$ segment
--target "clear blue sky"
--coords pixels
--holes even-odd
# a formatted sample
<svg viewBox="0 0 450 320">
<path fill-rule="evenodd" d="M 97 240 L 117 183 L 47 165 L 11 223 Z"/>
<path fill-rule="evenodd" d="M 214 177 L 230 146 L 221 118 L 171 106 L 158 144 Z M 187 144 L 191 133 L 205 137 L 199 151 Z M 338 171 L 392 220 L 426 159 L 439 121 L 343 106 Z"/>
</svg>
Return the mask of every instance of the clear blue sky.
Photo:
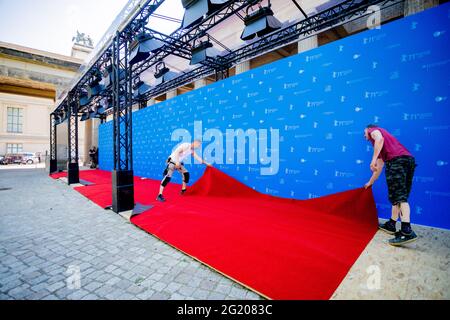
<svg viewBox="0 0 450 320">
<path fill-rule="evenodd" d="M 91 36 L 95 43 L 99 40 L 128 1 L 129 0 L 0 0 L 0 41 L 13 43 L 33 48 L 66 55 L 70 55 L 72 44 L 72 38 L 78 30 Z M 184 13 L 180 0 L 167 0 L 157 13 L 181 19 Z M 150 22 L 158 30 L 165 33 L 169 33 L 178 27 L 173 23 L 153 18 Z"/>
</svg>

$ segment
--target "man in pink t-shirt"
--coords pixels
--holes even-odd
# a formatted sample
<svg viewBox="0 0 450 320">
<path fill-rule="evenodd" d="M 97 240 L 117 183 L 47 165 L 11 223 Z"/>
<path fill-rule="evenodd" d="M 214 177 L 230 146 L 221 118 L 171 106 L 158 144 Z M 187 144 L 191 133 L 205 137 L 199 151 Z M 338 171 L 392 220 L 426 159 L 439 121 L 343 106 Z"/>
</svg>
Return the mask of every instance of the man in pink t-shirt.
<svg viewBox="0 0 450 320">
<path fill-rule="evenodd" d="M 417 240 L 417 236 L 411 228 L 410 219 L 410 208 L 408 200 L 411 190 L 413 178 L 416 166 L 415 160 L 411 153 L 391 134 L 386 130 L 374 125 L 369 125 L 365 130 L 365 138 L 373 144 L 374 150 L 370 168 L 373 173 L 368 183 L 366 183 L 365 188 L 370 188 L 379 177 L 382 171 L 384 166 L 386 166 L 385 174 L 387 181 L 389 199 L 392 205 L 392 212 L 391 219 L 385 223 L 379 225 L 380 229 L 390 234 L 395 234 L 395 238 L 388 242 L 392 245 L 397 246 Z M 395 225 L 400 215 L 401 221 L 401 229 L 398 233 Z"/>
</svg>

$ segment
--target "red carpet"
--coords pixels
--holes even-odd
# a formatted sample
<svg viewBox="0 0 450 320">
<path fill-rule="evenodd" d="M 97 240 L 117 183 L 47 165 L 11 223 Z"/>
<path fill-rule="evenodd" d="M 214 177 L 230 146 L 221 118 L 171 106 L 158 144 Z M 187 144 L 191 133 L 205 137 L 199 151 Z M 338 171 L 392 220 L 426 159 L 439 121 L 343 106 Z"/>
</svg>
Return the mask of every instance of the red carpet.
<svg viewBox="0 0 450 320">
<path fill-rule="evenodd" d="M 105 208 L 112 205 L 112 183 L 111 172 L 99 170 L 82 170 L 79 174 L 80 180 L 84 180 L 94 184 L 93 185 L 76 187 L 74 189 L 101 207 Z M 53 179 L 57 179 L 67 177 L 67 172 L 61 172 L 50 175 Z"/>
<path fill-rule="evenodd" d="M 377 218 L 375 205 L 371 190 L 359 189 L 308 201 L 297 201 L 272 197 L 258 193 L 221 172 L 209 167 L 203 176 L 190 190 L 185 198 L 166 195 L 168 202 L 164 204 L 158 204 L 152 209 L 132 220 L 134 224 L 221 272 L 272 299 L 329 299 L 373 236 L 377 230 Z"/>
<path fill-rule="evenodd" d="M 79 176 L 80 180 L 84 180 L 97 184 L 111 184 L 111 172 L 100 170 L 82 170 L 79 172 Z M 65 177 L 67 177 L 67 172 L 62 172 L 57 173 L 49 175 L 54 179 L 57 179 Z"/>
<path fill-rule="evenodd" d="M 94 184 L 93 185 L 76 187 L 74 189 L 102 208 L 106 208 L 112 205 L 112 183 L 111 172 L 100 170 L 84 170 L 79 173 L 80 180 L 84 180 Z M 144 180 L 138 177 L 134 177 L 135 191 L 135 201 L 139 203 L 147 205 L 157 203 L 155 199 L 159 189 L 160 181 L 145 179 Z M 166 196 L 178 196 L 181 187 L 175 184 L 171 184 L 166 189 Z M 67 172 L 62 172 L 50 175 L 53 179 L 57 179 L 67 177 Z"/>
<path fill-rule="evenodd" d="M 154 208 L 132 219 L 134 224 L 184 252 L 250 288 L 272 299 L 326 299 L 330 298 L 377 230 L 377 214 L 371 190 L 358 189 L 312 200 L 301 201 L 278 198 L 260 194 L 214 168 L 208 168 L 202 178 L 195 183 L 184 197 L 178 195 L 179 186 L 170 184 L 165 195 L 168 201 L 163 204 L 154 201 L 160 181 L 135 179 L 136 201 L 143 204 L 153 204 Z M 92 186 L 76 188 L 78 191 L 103 207 L 111 204 L 111 184 L 97 184 Z M 97 173 L 101 176 L 100 182 L 110 173 L 95 171 L 89 177 L 94 180 Z"/>
<path fill-rule="evenodd" d="M 51 174 L 50 177 L 56 180 L 60 178 L 67 177 L 67 172 L 59 172 L 57 173 Z"/>
</svg>

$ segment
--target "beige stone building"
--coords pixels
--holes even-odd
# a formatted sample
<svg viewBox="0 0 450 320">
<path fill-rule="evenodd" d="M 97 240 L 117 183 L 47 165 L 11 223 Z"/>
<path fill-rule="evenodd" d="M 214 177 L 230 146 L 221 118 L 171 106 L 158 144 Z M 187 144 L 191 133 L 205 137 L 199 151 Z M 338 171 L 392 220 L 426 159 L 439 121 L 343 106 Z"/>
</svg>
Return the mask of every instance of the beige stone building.
<svg viewBox="0 0 450 320">
<path fill-rule="evenodd" d="M 55 100 L 59 95 L 72 81 L 84 60 L 88 55 L 91 49 L 77 44 L 72 48 L 72 56 L 66 56 L 33 49 L 13 44 L 0 42 L 0 155 L 11 153 L 30 152 L 34 153 L 38 152 L 44 154 L 49 150 L 49 114 L 55 109 Z M 80 122 L 79 133 L 80 159 L 82 164 L 87 162 L 87 151 L 91 145 L 96 145 L 92 140 L 93 125 L 89 122 Z M 58 159 L 61 167 L 64 167 L 67 156 L 67 124 L 58 125 Z"/>
</svg>

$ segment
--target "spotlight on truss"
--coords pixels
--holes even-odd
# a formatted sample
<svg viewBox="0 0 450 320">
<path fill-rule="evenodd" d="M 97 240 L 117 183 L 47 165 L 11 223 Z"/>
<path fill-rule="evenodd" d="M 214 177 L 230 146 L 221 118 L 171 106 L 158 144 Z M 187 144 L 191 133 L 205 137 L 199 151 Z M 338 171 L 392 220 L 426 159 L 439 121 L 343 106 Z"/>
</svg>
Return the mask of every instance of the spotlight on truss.
<svg viewBox="0 0 450 320">
<path fill-rule="evenodd" d="M 106 110 L 113 108 L 113 98 L 110 96 L 103 98 L 100 103 L 100 108 L 98 112 L 102 114 L 103 114 L 107 111 Z"/>
<path fill-rule="evenodd" d="M 155 53 L 156 51 L 164 46 L 164 42 L 154 37 L 152 34 L 143 32 L 145 33 L 138 34 L 135 39 L 130 46 L 130 50 L 131 52 L 129 56 L 130 64 L 133 65 L 146 59 L 150 56 L 150 53 Z"/>
<path fill-rule="evenodd" d="M 99 115 L 104 115 L 104 114 L 106 110 L 106 108 L 105 104 L 107 104 L 103 101 L 102 101 L 98 103 L 96 107 L 96 114 Z"/>
<path fill-rule="evenodd" d="M 108 65 L 105 69 L 103 73 L 103 79 L 104 87 L 106 88 L 110 87 L 113 83 L 115 79 L 115 73 L 112 65 Z M 120 80 L 123 80 L 125 77 L 125 70 L 121 69 L 120 68 L 119 75 Z"/>
<path fill-rule="evenodd" d="M 55 125 L 59 125 L 61 122 L 61 117 L 59 113 L 55 113 L 54 116 Z"/>
<path fill-rule="evenodd" d="M 68 112 L 65 110 L 61 110 L 57 115 L 56 113 L 55 120 L 57 125 L 62 124 L 64 122 L 68 119 Z"/>
<path fill-rule="evenodd" d="M 83 107 L 89 105 L 91 101 L 91 98 L 89 96 L 87 92 L 83 92 L 82 94 L 81 92 L 79 99 L 79 103 L 80 107 Z"/>
<path fill-rule="evenodd" d="M 170 71 L 170 69 L 166 67 L 164 62 L 159 62 L 156 66 L 156 72 L 154 75 L 156 79 L 155 85 L 159 85 L 175 78 L 177 74 L 174 72 Z"/>
<path fill-rule="evenodd" d="M 182 4 L 186 11 L 185 12 L 182 24 L 182 28 L 184 29 L 188 28 L 192 26 L 196 23 L 202 20 L 204 16 L 206 16 L 220 9 L 230 2 L 230 0 L 182 0 Z"/>
<path fill-rule="evenodd" d="M 192 49 L 192 57 L 190 63 L 190 65 L 195 65 L 201 63 L 205 61 L 209 58 L 213 58 L 215 55 L 214 48 L 213 50 L 213 45 L 209 39 L 209 38 L 205 41 L 200 41 L 200 43 L 196 44 L 194 42 L 194 46 Z"/>
<path fill-rule="evenodd" d="M 272 10 L 271 9 L 271 4 L 270 0 L 268 2 L 268 6 L 264 7 L 261 6 L 262 0 L 257 3 L 259 5 L 259 9 L 249 13 L 250 9 L 257 4 L 250 5 L 247 9 L 247 14 L 245 18 L 244 17 L 245 28 L 240 38 L 245 41 L 251 40 L 257 37 L 261 37 L 281 28 L 282 25 L 280 21 L 275 18 Z"/>
<path fill-rule="evenodd" d="M 95 107 L 91 108 L 89 115 L 90 119 L 101 118 L 103 115 L 105 110 L 104 109 L 104 108 L 100 102 L 98 102 Z"/>
<path fill-rule="evenodd" d="M 88 98 L 91 99 L 96 96 L 100 95 L 104 90 L 105 89 L 104 85 L 98 84 L 94 85 L 92 84 L 88 86 L 87 90 Z"/>
<path fill-rule="evenodd" d="M 105 109 L 101 102 L 98 102 L 96 105 L 90 108 L 82 114 L 80 121 L 86 121 L 92 119 L 100 118 L 100 119 L 104 117 L 104 115 Z"/>
<path fill-rule="evenodd" d="M 90 119 L 90 113 L 91 112 L 87 111 L 83 113 L 80 119 L 81 122 L 86 121 Z"/>
<path fill-rule="evenodd" d="M 101 84 L 102 79 L 102 75 L 100 71 L 101 70 L 96 69 L 93 73 L 93 76 L 87 88 L 88 98 L 91 99 L 96 96 L 100 95 L 104 90 L 105 89 L 104 85 Z"/>
<path fill-rule="evenodd" d="M 142 98 L 143 95 L 149 91 L 150 91 L 151 87 L 144 82 L 137 78 L 133 86 L 133 96 L 135 99 L 139 99 Z"/>
</svg>

